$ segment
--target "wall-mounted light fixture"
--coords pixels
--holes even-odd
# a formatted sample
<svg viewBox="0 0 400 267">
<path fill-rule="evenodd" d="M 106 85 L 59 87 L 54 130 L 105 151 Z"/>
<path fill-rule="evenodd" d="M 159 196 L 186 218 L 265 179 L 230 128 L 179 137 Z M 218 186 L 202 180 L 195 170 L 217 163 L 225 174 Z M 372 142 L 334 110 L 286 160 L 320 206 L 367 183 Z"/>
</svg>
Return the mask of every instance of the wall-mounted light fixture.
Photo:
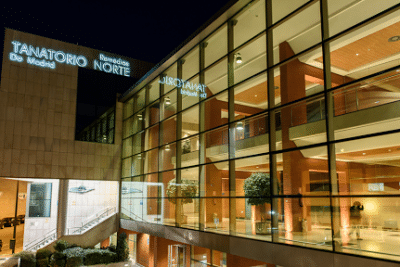
<svg viewBox="0 0 400 267">
<path fill-rule="evenodd" d="M 170 151 L 170 145 L 166 145 L 165 147 L 165 151 Z"/>
<path fill-rule="evenodd" d="M 169 97 L 166 97 L 165 99 L 165 103 L 166 105 L 170 105 L 171 103 L 171 101 Z"/>
<path fill-rule="evenodd" d="M 241 64 L 243 62 L 242 59 L 241 54 L 239 53 L 237 53 L 233 56 L 235 56 L 235 61 L 237 64 Z"/>
<path fill-rule="evenodd" d="M 243 124 L 243 122 L 238 122 L 236 126 L 236 129 L 239 130 L 243 130 L 244 129 Z"/>
</svg>

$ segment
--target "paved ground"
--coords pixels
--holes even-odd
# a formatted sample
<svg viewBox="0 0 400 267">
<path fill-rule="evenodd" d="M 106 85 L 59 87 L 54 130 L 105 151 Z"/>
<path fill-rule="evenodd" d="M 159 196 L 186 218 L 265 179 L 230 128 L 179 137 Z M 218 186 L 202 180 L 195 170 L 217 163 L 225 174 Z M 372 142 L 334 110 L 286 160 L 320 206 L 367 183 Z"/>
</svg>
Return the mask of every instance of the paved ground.
<svg viewBox="0 0 400 267">
<path fill-rule="evenodd" d="M 0 240 L 4 241 L 3 242 L 3 246 L 2 249 L 0 253 L 0 257 L 5 254 L 11 254 L 11 250 L 9 247 L 10 239 L 12 239 L 13 235 L 14 227 L 5 227 L 4 229 L 0 229 Z M 19 224 L 21 225 L 17 225 L 16 230 L 16 247 L 15 252 L 19 252 L 22 251 L 23 245 L 24 228 L 24 224 Z"/>
</svg>

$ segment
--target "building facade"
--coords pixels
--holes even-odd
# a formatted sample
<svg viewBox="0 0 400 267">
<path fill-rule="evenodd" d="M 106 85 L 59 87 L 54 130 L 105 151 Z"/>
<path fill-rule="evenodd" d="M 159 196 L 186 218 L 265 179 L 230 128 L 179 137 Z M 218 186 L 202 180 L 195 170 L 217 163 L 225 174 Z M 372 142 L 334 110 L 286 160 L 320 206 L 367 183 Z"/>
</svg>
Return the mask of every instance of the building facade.
<svg viewBox="0 0 400 267">
<path fill-rule="evenodd" d="M 113 54 L 10 29 L 5 29 L 0 94 L 0 239 L 2 243 L 0 254 L 10 254 L 24 249 L 35 250 L 65 235 L 80 239 L 87 243 L 82 245 L 93 245 L 117 231 L 118 223 L 117 215 L 119 198 L 118 190 L 121 170 L 122 104 L 117 101 L 116 94 L 112 96 L 112 110 L 95 125 L 90 126 L 93 138 L 76 139 L 76 123 L 78 84 L 84 79 L 89 79 L 82 74 L 82 69 L 99 73 L 108 79 L 112 76 L 128 76 L 136 80 L 143 76 L 153 65 L 145 62 L 120 56 Z M 86 227 L 93 219 L 109 218 L 106 224 L 88 233 Z M 9 240 L 16 240 L 16 245 L 13 251 Z M 88 190 L 76 191 L 81 185 Z M 81 91 L 90 89 L 85 86 Z"/>
<path fill-rule="evenodd" d="M 160 240 L 168 239 L 208 251 L 204 260 L 192 253 L 192 266 L 224 266 L 223 261 L 213 260 L 212 254 L 230 257 L 231 266 L 254 266 L 268 263 L 272 266 L 392 266 L 399 262 L 400 178 L 399 158 L 400 134 L 399 111 L 400 85 L 399 52 L 400 2 L 396 0 L 378 1 L 338 0 L 287 1 L 257 0 L 253 1 L 237 1 L 217 16 L 121 97 L 123 104 L 121 210 L 121 228 L 151 236 L 153 244 Z M 255 263 L 233 260 L 232 255 L 259 261 Z M 145 265 L 157 264 L 156 252 Z"/>
</svg>

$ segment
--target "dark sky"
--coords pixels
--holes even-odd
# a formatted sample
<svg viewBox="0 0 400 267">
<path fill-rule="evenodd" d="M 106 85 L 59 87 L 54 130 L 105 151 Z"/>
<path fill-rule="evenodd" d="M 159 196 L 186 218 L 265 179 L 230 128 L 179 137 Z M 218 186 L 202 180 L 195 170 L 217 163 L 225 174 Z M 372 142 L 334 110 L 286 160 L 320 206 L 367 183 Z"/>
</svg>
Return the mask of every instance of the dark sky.
<svg viewBox="0 0 400 267">
<path fill-rule="evenodd" d="M 170 1 L 151 1 L 147 0 L 139 1 L 85 0 L 51 1 L 47 0 L 33 1 L 3 0 L 0 5 L 1 26 L 38 35 L 129 57 L 157 64 L 176 48 L 224 6 L 228 3 L 228 0 L 217 1 L 213 0 L 191 1 L 174 0 Z M 115 104 L 113 96 L 117 93 L 123 93 L 131 86 L 111 86 L 120 83 L 133 85 L 138 79 L 130 81 L 123 77 L 105 77 L 103 72 L 81 70 L 79 74 L 85 73 L 78 81 L 76 132 L 80 131 L 109 107 Z M 109 81 L 94 85 L 93 80 L 104 81 L 105 78 Z M 101 79 L 96 76 L 103 74 Z M 89 88 L 90 84 L 94 88 Z"/>
<path fill-rule="evenodd" d="M 217 1 L 213 0 L 191 1 L 174 0 L 170 1 L 121 1 L 103 0 L 97 1 L 87 0 L 51 1 L 47 0 L 30 1 L 3 0 L 1 4 L 1 13 L 2 24 L 6 27 L 85 46 L 134 58 L 154 63 L 158 63 L 226 4 L 228 0 Z"/>
</svg>

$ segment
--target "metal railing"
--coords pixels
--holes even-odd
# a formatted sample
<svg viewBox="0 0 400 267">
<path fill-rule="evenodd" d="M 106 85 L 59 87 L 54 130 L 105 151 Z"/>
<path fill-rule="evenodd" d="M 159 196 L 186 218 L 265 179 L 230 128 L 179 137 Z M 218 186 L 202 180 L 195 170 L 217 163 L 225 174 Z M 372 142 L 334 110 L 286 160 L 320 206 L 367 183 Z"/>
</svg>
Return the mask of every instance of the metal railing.
<svg viewBox="0 0 400 267">
<path fill-rule="evenodd" d="M 129 215 L 128 217 L 132 218 L 134 220 L 145 222 L 149 222 L 145 220 L 144 221 L 143 217 L 141 217 L 135 214 L 131 213 L 129 209 L 123 206 L 121 206 L 121 213 L 122 213 L 126 215 L 130 214 Z M 131 217 L 132 214 L 135 218 Z"/>
<path fill-rule="evenodd" d="M 24 250 L 31 251 L 35 251 L 49 244 L 57 239 L 57 233 L 56 229 L 54 229 L 47 233 L 44 238 L 40 238 L 33 241 L 26 245 Z"/>
<path fill-rule="evenodd" d="M 83 221 L 82 220 L 82 225 L 79 227 L 68 228 L 66 232 L 68 232 L 65 234 L 70 235 L 81 234 L 87 231 L 100 223 L 112 215 L 116 213 L 116 207 L 108 207 L 104 209 L 87 218 Z"/>
</svg>

